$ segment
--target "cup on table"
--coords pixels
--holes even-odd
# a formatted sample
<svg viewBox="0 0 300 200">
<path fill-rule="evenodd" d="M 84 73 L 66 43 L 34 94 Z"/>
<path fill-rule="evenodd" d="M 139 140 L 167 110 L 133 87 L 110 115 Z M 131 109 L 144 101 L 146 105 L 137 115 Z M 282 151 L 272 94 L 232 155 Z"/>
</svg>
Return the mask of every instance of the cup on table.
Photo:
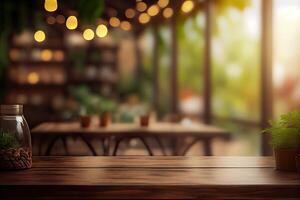
<svg viewBox="0 0 300 200">
<path fill-rule="evenodd" d="M 88 128 L 90 126 L 91 122 L 91 116 L 87 115 L 81 115 L 80 118 L 80 123 L 82 128 Z"/>
<path fill-rule="evenodd" d="M 150 119 L 149 115 L 141 115 L 140 118 L 140 125 L 143 127 L 148 127 L 149 125 L 149 117 Z"/>
</svg>

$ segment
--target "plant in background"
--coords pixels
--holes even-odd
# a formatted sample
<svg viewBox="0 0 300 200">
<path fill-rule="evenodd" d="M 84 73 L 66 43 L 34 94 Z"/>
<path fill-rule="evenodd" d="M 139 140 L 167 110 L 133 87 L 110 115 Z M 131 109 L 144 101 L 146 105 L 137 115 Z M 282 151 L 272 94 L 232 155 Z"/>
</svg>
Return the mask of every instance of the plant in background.
<svg viewBox="0 0 300 200">
<path fill-rule="evenodd" d="M 88 114 L 100 114 L 104 112 L 114 112 L 117 108 L 117 103 L 113 100 L 106 98 L 103 97 L 97 94 L 92 92 L 88 87 L 84 86 L 80 86 L 78 87 L 74 87 L 69 90 L 71 94 L 75 99 L 83 108 L 86 112 Z"/>
<path fill-rule="evenodd" d="M 293 148 L 300 148 L 300 110 L 298 110 L 282 115 L 279 120 L 274 121 L 270 122 L 271 127 L 265 130 L 265 132 L 269 132 L 271 134 L 272 138 L 272 139 L 271 143 L 274 149 Z"/>
<path fill-rule="evenodd" d="M 300 110 L 298 110 L 282 115 L 279 120 L 274 121 L 269 124 L 272 126 L 264 131 L 270 133 L 272 137 L 271 143 L 273 147 L 276 163 L 276 168 L 279 170 L 285 170 L 292 171 L 296 170 L 296 158 L 300 151 Z"/>
<path fill-rule="evenodd" d="M 8 132 L 6 132 L 2 130 L 0 130 L 0 150 L 15 149 L 20 147 L 20 145 L 16 137 L 13 136 L 15 135 Z"/>
</svg>

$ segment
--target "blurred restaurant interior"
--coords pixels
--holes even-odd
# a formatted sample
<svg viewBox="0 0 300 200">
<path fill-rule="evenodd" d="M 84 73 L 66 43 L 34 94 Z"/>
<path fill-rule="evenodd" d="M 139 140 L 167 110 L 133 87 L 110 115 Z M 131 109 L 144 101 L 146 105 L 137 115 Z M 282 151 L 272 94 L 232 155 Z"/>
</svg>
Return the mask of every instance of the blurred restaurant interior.
<svg viewBox="0 0 300 200">
<path fill-rule="evenodd" d="M 300 29 L 300 0 L 121 0 L 47 0 L 15 1 L 3 0 L 1 4 L 0 43 L 0 104 L 24 104 L 24 114 L 32 131 L 33 155 L 187 155 L 272 155 L 268 134 L 263 134 L 262 130 L 268 126 L 269 120 L 277 118 L 281 114 L 300 107 L 300 42 L 298 38 Z M 39 133 L 39 126 L 46 122 L 55 122 L 58 126 L 48 126 L 48 135 Z M 57 134 L 55 128 L 65 129 L 70 124 L 69 134 L 63 136 Z M 71 133 L 81 130 L 89 132 L 89 137 Z M 92 137 L 95 130 L 106 133 L 99 137 Z M 109 121 L 107 125 L 104 113 Z M 143 126 L 138 130 L 133 127 Z M 197 132 L 197 128 L 205 130 Z"/>
</svg>

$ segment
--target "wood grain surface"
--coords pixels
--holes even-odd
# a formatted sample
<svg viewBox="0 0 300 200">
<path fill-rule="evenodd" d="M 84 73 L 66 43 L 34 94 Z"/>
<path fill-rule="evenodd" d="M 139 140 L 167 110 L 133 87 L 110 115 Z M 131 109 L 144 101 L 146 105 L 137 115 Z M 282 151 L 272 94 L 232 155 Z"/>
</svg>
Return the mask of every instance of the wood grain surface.
<svg viewBox="0 0 300 200">
<path fill-rule="evenodd" d="M 177 199 L 300 199 L 300 175 L 292 172 L 282 172 L 274 170 L 274 163 L 273 158 L 268 157 L 161 157 L 126 156 L 122 157 L 34 157 L 33 167 L 29 170 L 15 171 L 0 171 L 0 194 L 4 199 L 15 198 L 44 199 L 42 198 L 53 199 L 107 199 L 111 198 L 134 199 L 164 199 L 162 198 Z"/>
</svg>

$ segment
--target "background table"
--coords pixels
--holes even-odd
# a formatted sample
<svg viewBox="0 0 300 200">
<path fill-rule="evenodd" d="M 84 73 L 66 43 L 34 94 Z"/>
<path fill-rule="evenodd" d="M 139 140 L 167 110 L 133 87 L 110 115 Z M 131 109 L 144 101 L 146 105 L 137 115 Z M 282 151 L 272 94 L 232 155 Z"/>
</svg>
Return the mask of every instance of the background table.
<svg viewBox="0 0 300 200">
<path fill-rule="evenodd" d="M 95 150 L 89 142 L 89 139 L 97 138 L 103 140 L 103 151 L 106 152 L 108 151 L 105 145 L 105 139 L 114 137 L 115 142 L 115 146 L 113 151 L 113 155 L 116 155 L 120 143 L 124 140 L 132 138 L 139 138 L 145 146 L 150 156 L 154 154 L 146 140 L 148 138 L 154 138 L 164 153 L 164 148 L 161 139 L 166 138 L 172 139 L 175 141 L 173 145 L 174 149 L 172 151 L 173 155 L 185 155 L 191 147 L 199 141 L 203 142 L 204 151 L 205 155 L 209 156 L 212 155 L 212 140 L 218 138 L 225 139 L 230 139 L 230 134 L 226 131 L 217 127 L 201 124 L 184 125 L 173 123 L 153 123 L 148 126 L 150 127 L 142 127 L 137 124 L 116 123 L 105 127 L 100 127 L 97 125 L 93 125 L 88 128 L 81 128 L 79 123 L 73 122 L 66 122 L 62 123 L 44 123 L 34 128 L 31 132 L 34 138 L 48 138 L 50 142 L 46 151 L 46 155 L 49 155 L 54 144 L 58 139 L 62 139 L 66 147 L 67 146 L 64 138 L 72 136 L 81 138 L 87 145 L 93 154 L 93 155 L 97 155 Z M 181 151 L 178 150 L 178 146 L 176 142 L 184 139 L 185 137 L 190 137 L 194 139 Z"/>
<path fill-rule="evenodd" d="M 140 199 L 144 198 L 151 199 L 161 199 L 165 198 L 178 199 L 287 199 L 300 199 L 300 174 L 289 172 L 281 172 L 274 170 L 273 158 L 269 157 L 156 157 L 145 157 L 139 156 L 131 157 L 123 156 L 121 157 L 34 157 L 33 169 L 18 171 L 0 171 L 0 196 L 4 199 L 8 198 L 12 199 L 17 198 L 40 199 L 45 198 L 49 199 L 53 198 L 68 199 L 102 199 L 117 198 Z"/>
</svg>

